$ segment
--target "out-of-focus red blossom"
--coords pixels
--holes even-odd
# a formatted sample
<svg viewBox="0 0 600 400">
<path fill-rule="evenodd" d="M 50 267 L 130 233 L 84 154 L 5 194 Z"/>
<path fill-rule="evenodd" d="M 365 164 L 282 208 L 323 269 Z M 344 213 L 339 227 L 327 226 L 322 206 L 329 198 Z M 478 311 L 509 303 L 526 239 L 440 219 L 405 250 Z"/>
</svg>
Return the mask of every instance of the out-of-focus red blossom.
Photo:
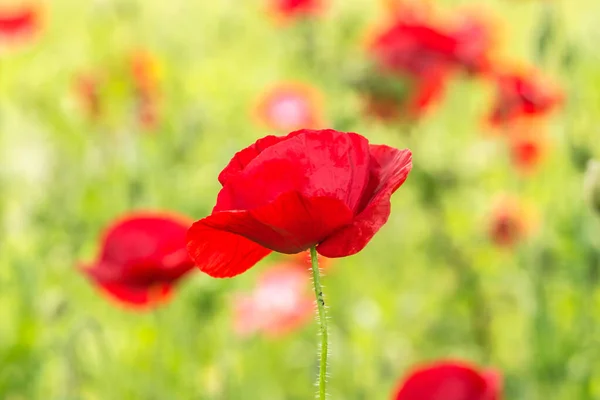
<svg viewBox="0 0 600 400">
<path fill-rule="evenodd" d="M 305 84 L 294 82 L 286 82 L 279 84 L 271 89 L 260 99 L 256 108 L 256 114 L 258 121 L 271 129 L 288 132 L 292 130 L 303 128 L 317 128 L 324 123 L 321 113 L 322 107 L 322 101 L 320 93 L 314 88 Z"/>
<path fill-rule="evenodd" d="M 462 69 L 470 73 L 484 73 L 489 70 L 491 53 L 494 47 L 493 30 L 487 19 L 481 13 L 465 12 L 451 24 L 433 17 L 430 9 L 423 6 L 401 2 L 391 5 L 393 20 L 374 34 L 368 45 L 368 53 L 375 69 L 367 71 L 362 90 L 367 104 L 367 111 L 377 117 L 384 119 L 396 119 L 402 116 L 419 117 L 429 109 L 443 94 L 449 78 L 453 72 Z"/>
<path fill-rule="evenodd" d="M 251 294 L 239 295 L 234 298 L 234 326 L 237 333 L 244 336 L 255 333 L 263 333 L 269 336 L 280 336 L 295 330 L 311 320 L 314 308 L 314 302 L 309 290 L 309 278 L 304 268 L 296 263 L 282 263 L 268 269 L 261 275 L 255 288 Z"/>
<path fill-rule="evenodd" d="M 280 20 L 288 20 L 306 17 L 313 17 L 319 15 L 323 11 L 326 0 L 269 0 L 271 4 L 270 5 L 272 11 Z"/>
<path fill-rule="evenodd" d="M 167 300 L 175 284 L 194 267 L 185 247 L 186 232 L 192 221 L 184 217 L 149 212 L 129 214 L 118 220 L 107 229 L 104 234 L 98 259 L 90 265 L 86 266 L 82 270 L 102 291 L 123 305 L 138 309 L 151 308 Z"/>
<path fill-rule="evenodd" d="M 537 168 L 542 162 L 548 151 L 548 145 L 545 133 L 544 126 L 537 120 L 523 120 L 513 124 L 507 138 L 511 160 L 518 171 L 524 174 L 529 174 L 535 172 Z"/>
<path fill-rule="evenodd" d="M 490 227 L 490 237 L 493 243 L 501 247 L 511 247 L 521 241 L 531 232 L 533 223 L 532 216 L 518 200 L 507 196 L 502 196 L 497 201 L 491 216 Z"/>
<path fill-rule="evenodd" d="M 545 78 L 536 70 L 531 69 L 515 72 L 501 72 L 496 75 L 496 97 L 495 102 L 488 118 L 490 123 L 494 126 L 506 126 L 522 118 L 543 117 L 549 114 L 561 105 L 563 101 L 563 93 L 556 85 Z"/>
<path fill-rule="evenodd" d="M 455 23 L 450 29 L 450 35 L 455 42 L 455 47 L 451 54 L 451 58 L 454 63 L 467 72 L 473 74 L 487 74 L 491 72 L 492 66 L 492 55 L 496 46 L 496 27 L 488 16 L 482 12 L 470 12 L 467 11 L 458 13 L 458 17 Z"/>
<path fill-rule="evenodd" d="M 421 13 L 408 11 L 398 15 L 394 21 L 376 34 L 369 45 L 368 52 L 376 70 L 367 73 L 388 80 L 390 84 L 378 84 L 374 87 L 368 80 L 366 90 L 368 108 L 374 115 L 385 119 L 396 118 L 403 114 L 413 117 L 421 116 L 443 93 L 452 67 L 442 49 L 451 47 L 450 39 L 434 26 L 421 17 Z M 394 79 L 400 81 L 395 83 L 399 89 L 394 89 Z"/>
<path fill-rule="evenodd" d="M 41 28 L 41 6 L 37 3 L 26 3 L 17 7 L 8 7 L 4 5 L 0 5 L 0 44 L 6 40 L 15 40 L 23 38 L 29 38 L 38 32 Z"/>
<path fill-rule="evenodd" d="M 138 120 L 142 126 L 148 129 L 152 129 L 156 127 L 160 119 L 159 108 L 160 93 L 159 88 L 159 72 L 158 61 L 152 54 L 147 51 L 140 50 L 133 53 L 130 64 L 137 105 Z"/>
<path fill-rule="evenodd" d="M 393 400 L 501 400 L 501 377 L 495 370 L 482 370 L 465 362 L 449 361 L 441 361 L 416 368 L 403 379 L 400 386 L 394 394 Z"/>
<path fill-rule="evenodd" d="M 316 245 L 319 254 L 332 258 L 352 255 L 362 250 L 375 234 L 386 222 L 390 213 L 390 197 L 405 181 L 412 166 L 412 156 L 409 150 L 400 150 L 383 145 L 370 145 L 367 139 L 355 133 L 346 133 L 333 130 L 309 130 L 303 129 L 281 137 L 268 136 L 236 154 L 218 177 L 223 186 L 211 215 L 195 223 L 188 232 L 188 249 L 192 258 L 202 271 L 214 277 L 231 277 L 244 272 L 272 251 L 288 254 L 296 254 Z"/>
<path fill-rule="evenodd" d="M 512 160 L 516 167 L 521 171 L 527 173 L 532 172 L 539 163 L 543 155 L 543 149 L 539 138 L 531 137 L 524 137 L 520 138 L 512 139 L 510 146 Z"/>
<path fill-rule="evenodd" d="M 100 84 L 100 80 L 98 76 L 90 73 L 79 76 L 76 81 L 76 93 L 81 101 L 84 108 L 90 118 L 97 119 L 101 114 L 101 103 L 99 91 Z"/>
</svg>

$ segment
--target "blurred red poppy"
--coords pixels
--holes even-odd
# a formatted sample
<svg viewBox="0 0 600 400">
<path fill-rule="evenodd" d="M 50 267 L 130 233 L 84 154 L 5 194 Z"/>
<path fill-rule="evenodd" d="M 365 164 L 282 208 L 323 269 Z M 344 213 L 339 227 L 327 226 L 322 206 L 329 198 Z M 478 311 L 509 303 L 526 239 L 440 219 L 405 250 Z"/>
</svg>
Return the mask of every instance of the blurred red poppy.
<svg viewBox="0 0 600 400">
<path fill-rule="evenodd" d="M 314 300 L 310 293 L 309 286 L 310 281 L 304 268 L 294 263 L 282 263 L 270 268 L 262 273 L 254 290 L 251 294 L 237 296 L 234 300 L 234 323 L 236 332 L 241 335 L 247 335 L 255 333 L 263 333 L 269 336 L 280 336 L 295 330 L 312 320 L 314 308 Z"/>
<path fill-rule="evenodd" d="M 98 76 L 90 73 L 77 77 L 75 90 L 85 110 L 90 118 L 95 119 L 101 115 L 101 102 L 99 90 L 100 88 L 100 80 Z"/>
<path fill-rule="evenodd" d="M 489 70 L 491 52 L 494 46 L 493 29 L 488 20 L 479 13 L 465 11 L 451 24 L 433 18 L 429 9 L 424 6 L 400 2 L 390 5 L 394 18 L 392 22 L 374 35 L 368 46 L 368 52 L 374 67 L 367 70 L 365 79 L 361 79 L 362 91 L 365 95 L 370 113 L 384 119 L 395 119 L 403 116 L 418 117 L 428 110 L 443 94 L 451 73 L 460 68 L 470 73 L 483 73 Z"/>
<path fill-rule="evenodd" d="M 399 388 L 393 396 L 393 400 L 501 400 L 501 383 L 499 374 L 494 371 L 482 371 L 468 363 L 453 361 L 440 361 L 431 364 L 419 367 L 414 370 L 404 378 Z"/>
<path fill-rule="evenodd" d="M 256 112 L 258 120 L 267 127 L 274 130 L 287 132 L 302 128 L 317 128 L 324 123 L 322 121 L 321 110 L 322 104 L 320 93 L 313 87 L 303 84 L 295 82 L 286 82 L 277 85 L 268 91 L 259 101 Z"/>
<path fill-rule="evenodd" d="M 541 76 L 540 73 L 534 70 L 502 73 L 497 74 L 496 81 L 496 97 L 495 102 L 488 118 L 491 124 L 497 126 L 505 126 L 522 118 L 541 117 L 548 114 L 557 108 L 562 103 L 563 95 L 561 91 L 554 85 Z"/>
<path fill-rule="evenodd" d="M 543 155 L 543 149 L 539 138 L 531 137 L 520 137 L 512 140 L 510 145 L 512 161 L 520 171 L 527 173 L 531 172 L 540 162 Z"/>
<path fill-rule="evenodd" d="M 268 136 L 236 154 L 218 177 L 223 186 L 211 215 L 195 223 L 188 232 L 188 249 L 192 258 L 202 271 L 214 277 L 231 277 L 244 272 L 272 251 L 288 254 L 299 253 L 316 244 L 319 253 L 327 257 L 342 257 L 354 254 L 362 250 L 375 234 L 386 222 L 390 213 L 390 197 L 404 182 L 412 166 L 412 156 L 410 150 L 399 150 L 383 145 L 370 145 L 367 139 L 355 133 L 347 133 L 329 130 L 299 130 L 282 137 Z"/>
<path fill-rule="evenodd" d="M 291 19 L 300 17 L 315 16 L 322 12 L 325 0 L 269 0 L 271 3 L 271 9 L 277 16 L 283 19 Z"/>
<path fill-rule="evenodd" d="M 363 83 L 364 91 L 368 96 L 370 108 L 378 116 L 392 115 L 394 117 L 405 113 L 413 117 L 417 117 L 427 110 L 443 93 L 452 67 L 447 53 L 453 45 L 452 39 L 432 24 L 424 19 L 421 13 L 407 11 L 399 14 L 392 24 L 379 31 L 369 43 L 368 52 L 373 63 L 374 70 L 367 70 L 367 78 Z M 399 112 L 390 114 L 390 107 L 395 104 Z M 383 114 L 376 110 L 384 110 Z"/>
<path fill-rule="evenodd" d="M 139 50 L 133 53 L 130 63 L 131 72 L 133 80 L 134 92 L 137 104 L 137 108 L 138 120 L 143 127 L 149 129 L 155 128 L 158 124 L 160 117 L 159 101 L 160 97 L 159 84 L 159 68 L 157 60 L 149 51 Z"/>
<path fill-rule="evenodd" d="M 99 258 L 82 271 L 105 293 L 122 304 L 137 308 L 149 308 L 165 301 L 170 294 L 174 284 L 195 266 L 185 250 L 185 234 L 191 222 L 186 218 L 159 213 L 134 213 L 125 216 L 110 226 L 104 233 Z"/>
<path fill-rule="evenodd" d="M 24 37 L 28 37 L 36 33 L 41 27 L 41 14 L 39 6 L 36 2 L 29 4 L 25 4 L 17 8 L 7 8 L 6 6 L 0 5 L 0 42 L 4 39 L 16 39 Z"/>
<path fill-rule="evenodd" d="M 497 201 L 491 216 L 490 227 L 490 237 L 494 244 L 501 247 L 512 247 L 529 234 L 533 226 L 533 219 L 531 215 L 518 200 L 507 196 L 502 196 Z"/>
<path fill-rule="evenodd" d="M 450 53 L 450 57 L 453 62 L 467 72 L 473 74 L 488 74 L 491 70 L 492 62 L 491 58 L 496 44 L 496 30 L 494 24 L 491 23 L 491 19 L 481 12 L 467 11 L 459 12 L 455 25 L 450 28 L 449 35 L 454 39 L 454 47 Z"/>
</svg>

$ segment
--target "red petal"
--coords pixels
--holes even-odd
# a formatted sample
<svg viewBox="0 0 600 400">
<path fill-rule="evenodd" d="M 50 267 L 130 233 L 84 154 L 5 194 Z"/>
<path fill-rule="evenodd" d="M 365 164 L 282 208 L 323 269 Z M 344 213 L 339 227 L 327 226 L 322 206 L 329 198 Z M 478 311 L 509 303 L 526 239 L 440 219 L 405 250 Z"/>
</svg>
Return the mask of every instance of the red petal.
<svg viewBox="0 0 600 400">
<path fill-rule="evenodd" d="M 0 36 L 12 36 L 22 34 L 27 34 L 31 32 L 36 28 L 38 16 L 37 11 L 32 5 L 28 7 L 13 11 L 0 9 Z"/>
<path fill-rule="evenodd" d="M 217 212 L 195 223 L 188 232 L 188 251 L 201 270 L 214 277 L 231 277 L 244 272 L 273 250 L 283 253 L 293 254 L 305 250 L 352 221 L 352 212 L 339 200 L 323 197 L 307 198 L 296 192 L 289 192 L 278 197 L 273 203 L 251 211 L 229 211 Z"/>
<path fill-rule="evenodd" d="M 375 234 L 385 223 L 389 216 L 391 207 L 390 200 L 391 196 L 405 181 L 412 167 L 412 153 L 408 150 L 399 150 L 383 145 L 370 145 L 371 157 L 371 175 L 367 193 L 371 196 L 362 200 L 366 205 L 362 211 L 358 214 L 350 225 L 338 231 L 316 247 L 320 254 L 326 257 L 342 257 L 354 254 L 362 250 Z"/>
<path fill-rule="evenodd" d="M 471 367 L 460 363 L 445 362 L 439 364 L 417 370 L 407 377 L 396 395 L 395 400 L 487 400 L 488 390 L 486 380 L 475 370 Z"/>
<path fill-rule="evenodd" d="M 152 307 L 165 302 L 169 299 L 172 293 L 172 285 L 164 284 L 149 286 L 137 286 L 124 284 L 117 281 L 105 280 L 102 274 L 104 270 L 100 268 L 95 267 L 82 270 L 98 288 L 112 300 L 116 300 L 119 304 L 137 309 L 144 309 Z"/>
<path fill-rule="evenodd" d="M 289 134 L 288 136 L 267 136 L 258 140 L 250 146 L 236 153 L 232 159 L 219 175 L 218 180 L 224 186 L 229 180 L 232 177 L 244 170 L 249 163 L 266 149 L 289 138 Z"/>
<path fill-rule="evenodd" d="M 482 375 L 485 380 L 487 384 L 487 396 L 484 396 L 483 400 L 500 400 L 502 395 L 503 379 L 502 375 L 496 370 L 489 369 L 484 371 L 483 371 Z"/>
<path fill-rule="evenodd" d="M 191 221 L 183 217 L 161 213 L 132 213 L 119 220 L 108 228 L 104 236 L 103 247 L 98 265 L 111 270 L 110 274 L 122 282 L 142 284 L 159 281 L 173 281 L 179 278 L 193 267 L 193 263 L 185 251 L 186 233 Z"/>
<path fill-rule="evenodd" d="M 284 193 L 295 191 L 300 193 L 305 197 L 330 197 L 344 202 L 350 210 L 355 211 L 361 198 L 368 179 L 369 157 L 368 141 L 363 137 L 354 133 L 345 133 L 332 130 L 303 130 L 297 132 L 288 139 L 266 149 L 249 163 L 244 170 L 229 179 L 219 195 L 214 211 L 237 210 L 249 210 L 269 204 Z"/>
</svg>

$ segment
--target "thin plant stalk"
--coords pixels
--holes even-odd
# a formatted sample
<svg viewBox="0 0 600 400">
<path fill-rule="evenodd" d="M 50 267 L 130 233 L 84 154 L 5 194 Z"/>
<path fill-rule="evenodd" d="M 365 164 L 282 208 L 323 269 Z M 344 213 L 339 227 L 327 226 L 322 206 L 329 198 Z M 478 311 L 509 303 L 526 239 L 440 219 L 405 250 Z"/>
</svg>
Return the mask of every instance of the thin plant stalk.
<svg viewBox="0 0 600 400">
<path fill-rule="evenodd" d="M 319 268 L 317 254 L 315 246 L 310 249 L 313 279 L 313 283 L 316 299 L 321 341 L 319 352 L 319 361 L 320 359 L 319 373 L 317 385 L 318 385 L 318 390 L 317 399 L 321 400 L 325 400 L 327 396 L 326 388 L 327 370 L 328 346 L 328 333 L 326 309 L 322 287 L 320 281 L 320 270 Z"/>
</svg>

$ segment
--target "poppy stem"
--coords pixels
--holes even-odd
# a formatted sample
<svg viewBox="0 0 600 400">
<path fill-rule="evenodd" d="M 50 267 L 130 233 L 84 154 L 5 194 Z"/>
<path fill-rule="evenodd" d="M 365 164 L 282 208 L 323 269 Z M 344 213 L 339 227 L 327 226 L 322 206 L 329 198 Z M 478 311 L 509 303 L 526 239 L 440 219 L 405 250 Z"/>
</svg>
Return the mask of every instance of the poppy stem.
<svg viewBox="0 0 600 400">
<path fill-rule="evenodd" d="M 310 248 L 311 261 L 313 277 L 313 283 L 316 299 L 318 314 L 318 319 L 320 326 L 320 332 L 321 340 L 319 356 L 320 362 L 318 382 L 319 389 L 317 398 L 320 400 L 325 400 L 327 395 L 326 392 L 327 365 L 328 351 L 328 333 L 326 309 L 322 287 L 320 281 L 320 270 L 319 268 L 316 247 L 314 246 Z"/>
</svg>

